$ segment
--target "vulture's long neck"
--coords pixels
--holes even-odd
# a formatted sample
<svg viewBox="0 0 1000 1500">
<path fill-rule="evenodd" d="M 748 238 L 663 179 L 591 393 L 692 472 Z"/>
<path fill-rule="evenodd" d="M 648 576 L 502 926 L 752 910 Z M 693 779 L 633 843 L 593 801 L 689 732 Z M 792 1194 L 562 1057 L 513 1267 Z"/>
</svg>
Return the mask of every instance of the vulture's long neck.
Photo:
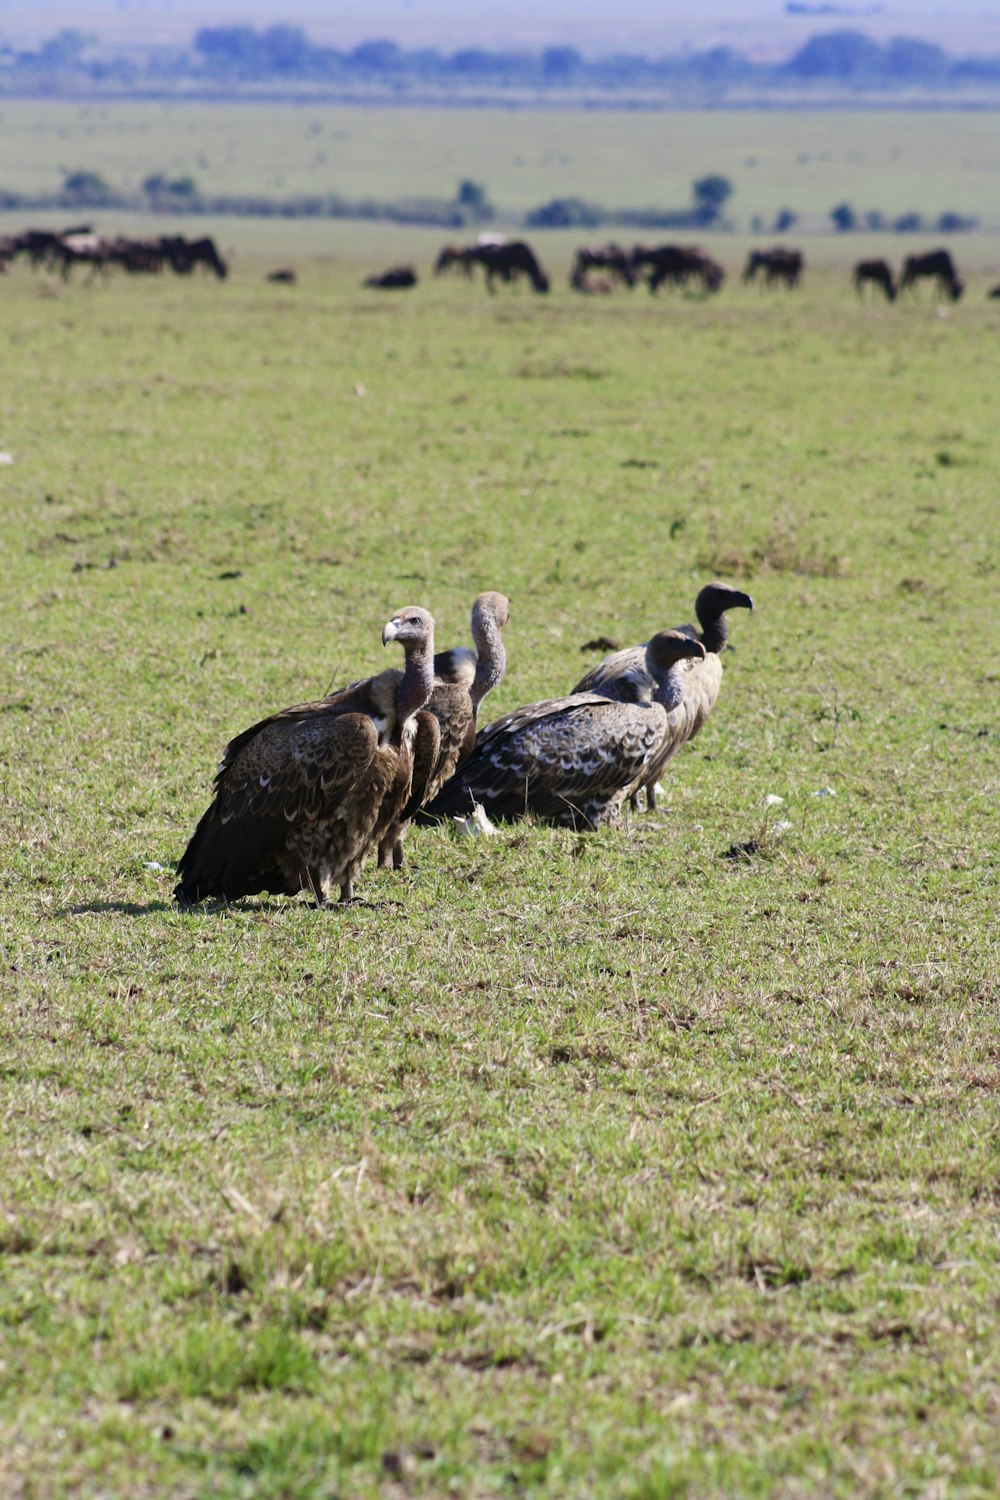
<svg viewBox="0 0 1000 1500">
<path fill-rule="evenodd" d="M 655 674 L 659 681 L 661 705 L 669 712 L 679 705 L 684 695 L 684 685 L 682 675 L 682 662 L 676 662 L 666 666 L 660 665 L 655 668 Z"/>
<path fill-rule="evenodd" d="M 506 656 L 499 624 L 494 616 L 488 613 L 474 618 L 472 623 L 473 637 L 477 652 L 477 665 L 470 693 L 474 712 L 478 711 L 479 705 L 485 696 L 502 681 L 506 665 Z"/>
<path fill-rule="evenodd" d="M 728 629 L 724 612 L 713 606 L 704 603 L 699 599 L 696 603 L 696 611 L 702 628 L 699 638 L 707 653 L 720 654 L 726 647 L 728 640 Z"/>
<path fill-rule="evenodd" d="M 406 653 L 405 668 L 396 695 L 397 724 L 400 734 L 407 720 L 424 706 L 431 694 L 434 683 L 433 644 L 428 640 L 413 645 Z"/>
</svg>

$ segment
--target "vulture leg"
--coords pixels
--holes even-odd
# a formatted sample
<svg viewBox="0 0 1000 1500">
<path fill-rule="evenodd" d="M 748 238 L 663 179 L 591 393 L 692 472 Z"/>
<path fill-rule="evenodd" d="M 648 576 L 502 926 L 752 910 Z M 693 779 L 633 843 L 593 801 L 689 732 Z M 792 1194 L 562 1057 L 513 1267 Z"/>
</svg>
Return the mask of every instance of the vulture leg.
<svg viewBox="0 0 1000 1500">
<path fill-rule="evenodd" d="M 401 869 L 405 862 L 402 834 L 406 829 L 392 831 L 379 845 L 378 865 L 379 869 Z"/>
<path fill-rule="evenodd" d="M 342 885 L 339 900 L 339 904 L 346 905 L 353 904 L 355 901 L 353 879 L 347 879 Z"/>
<path fill-rule="evenodd" d="M 639 808 L 639 792 L 637 790 L 629 796 L 628 800 L 631 811 L 638 814 Z"/>
<path fill-rule="evenodd" d="M 651 782 L 646 789 L 647 811 L 656 811 L 657 803 L 655 786 Z"/>
<path fill-rule="evenodd" d="M 313 896 L 317 910 L 327 905 L 327 896 L 323 889 L 321 873 L 317 868 L 307 868 L 306 875 L 307 886 Z"/>
</svg>

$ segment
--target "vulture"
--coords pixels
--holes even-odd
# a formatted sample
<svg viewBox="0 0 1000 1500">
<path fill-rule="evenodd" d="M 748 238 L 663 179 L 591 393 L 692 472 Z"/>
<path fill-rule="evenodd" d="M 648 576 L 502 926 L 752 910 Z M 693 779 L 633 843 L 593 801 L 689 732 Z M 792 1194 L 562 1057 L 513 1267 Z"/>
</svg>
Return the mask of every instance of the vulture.
<svg viewBox="0 0 1000 1500">
<path fill-rule="evenodd" d="M 501 633 L 508 622 L 509 602 L 500 592 L 488 591 L 479 595 L 472 606 L 471 625 L 474 648 L 460 647 L 434 655 L 434 682 L 425 710 L 437 720 L 439 730 L 436 747 L 430 736 L 419 736 L 415 750 L 411 793 L 406 805 L 379 843 L 379 867 L 401 868 L 404 862 L 403 843 L 411 821 L 425 803 L 431 801 L 473 750 L 478 709 L 485 695 L 501 682 L 507 664 Z"/>
<path fill-rule="evenodd" d="M 669 709 L 681 701 L 683 664 L 706 656 L 702 643 L 679 631 L 668 630 L 655 635 L 645 647 L 648 679 L 662 685 L 665 702 L 654 701 L 648 686 L 627 702 L 585 691 L 523 707 L 480 730 L 471 756 L 428 806 L 428 816 L 469 815 L 478 804 L 489 818 L 514 820 L 531 813 L 541 820 L 576 829 L 592 829 L 616 821 L 625 797 L 644 783 L 646 766 L 666 735 Z"/>
<path fill-rule="evenodd" d="M 729 640 L 725 612 L 735 607 L 753 609 L 751 597 L 721 582 L 712 582 L 700 590 L 694 607 L 702 631 L 689 624 L 679 628 L 681 633 L 704 645 L 704 660 L 689 662 L 683 676 L 682 701 L 668 704 L 658 677 L 651 673 L 641 645 L 610 654 L 578 682 L 573 693 L 594 692 L 625 703 L 647 695 L 668 708 L 668 722 L 661 745 L 631 795 L 632 807 L 637 808 L 639 791 L 645 786 L 648 809 L 656 809 L 656 784 L 673 755 L 699 731 L 717 701 L 722 679 L 721 654 Z"/>
<path fill-rule="evenodd" d="M 227 745 L 214 783 L 214 796 L 177 867 L 180 878 L 173 895 L 182 908 L 211 896 L 229 901 L 264 892 L 292 895 L 306 889 L 322 907 L 332 885 L 339 885 L 341 903 L 354 900 L 354 884 L 368 850 L 377 844 L 408 802 L 416 751 L 433 756 L 439 731 L 437 718 L 423 709 L 433 687 L 433 619 L 426 610 L 413 605 L 394 614 L 382 631 L 383 646 L 394 640 L 404 647 L 405 669 L 390 669 L 318 701 L 286 708 L 247 729 Z"/>
</svg>

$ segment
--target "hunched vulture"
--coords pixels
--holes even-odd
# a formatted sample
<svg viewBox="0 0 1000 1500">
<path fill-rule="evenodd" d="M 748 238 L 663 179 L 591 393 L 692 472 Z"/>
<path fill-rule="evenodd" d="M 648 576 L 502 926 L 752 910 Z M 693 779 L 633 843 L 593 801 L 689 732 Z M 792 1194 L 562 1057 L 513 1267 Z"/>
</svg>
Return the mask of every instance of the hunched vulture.
<svg viewBox="0 0 1000 1500">
<path fill-rule="evenodd" d="M 366 853 L 381 839 L 410 797 L 415 743 L 436 744 L 438 721 L 423 709 L 433 686 L 433 619 L 427 611 L 414 605 L 395 613 L 382 630 L 383 646 L 394 640 L 403 646 L 406 666 L 355 683 L 325 699 L 284 709 L 247 729 L 228 744 L 216 777 L 214 799 L 201 819 L 177 868 L 180 879 L 173 894 L 182 907 L 213 896 L 229 901 L 263 892 L 291 894 L 308 889 L 321 907 L 331 886 L 339 885 L 341 902 L 349 902 Z"/>
</svg>

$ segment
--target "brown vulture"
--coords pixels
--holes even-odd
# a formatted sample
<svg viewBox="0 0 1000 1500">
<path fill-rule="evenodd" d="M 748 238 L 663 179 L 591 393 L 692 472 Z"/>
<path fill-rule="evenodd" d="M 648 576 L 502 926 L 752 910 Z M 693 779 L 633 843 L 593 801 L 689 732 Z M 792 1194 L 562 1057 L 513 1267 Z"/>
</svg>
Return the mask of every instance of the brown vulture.
<svg viewBox="0 0 1000 1500">
<path fill-rule="evenodd" d="M 177 867 L 180 878 L 173 895 L 182 907 L 213 896 L 229 901 L 263 892 L 291 894 L 308 889 L 321 907 L 331 886 L 339 885 L 341 902 L 353 900 L 353 885 L 368 851 L 383 837 L 409 799 L 416 745 L 424 755 L 437 753 L 438 721 L 423 709 L 433 686 L 433 620 L 428 612 L 413 605 L 394 614 L 382 632 L 383 646 L 394 640 L 404 647 L 405 666 L 356 683 L 322 700 L 287 708 L 252 726 L 228 743 L 216 778 L 214 796 Z"/>
<path fill-rule="evenodd" d="M 379 866 L 401 868 L 404 862 L 403 843 L 411 820 L 425 803 L 430 802 L 473 750 L 478 709 L 485 695 L 501 682 L 507 664 L 501 633 L 508 621 L 509 601 L 500 593 L 488 591 L 479 595 L 472 606 L 471 627 L 475 649 L 455 648 L 434 656 L 434 683 L 425 711 L 436 718 L 439 730 L 436 749 L 430 736 L 418 736 L 415 750 L 411 793 L 406 805 L 379 843 Z"/>
<path fill-rule="evenodd" d="M 478 803 L 489 818 L 515 820 L 530 813 L 539 819 L 575 829 L 590 829 L 616 821 L 624 798 L 643 781 L 646 764 L 661 743 L 667 728 L 668 706 L 654 701 L 648 690 L 625 702 L 587 691 L 522 707 L 489 725 L 478 733 L 473 754 L 428 806 L 427 816 L 468 815 Z M 706 655 L 700 642 L 679 631 L 664 631 L 653 637 L 644 650 L 650 679 L 663 683 L 669 705 L 681 701 L 683 664 Z"/>
<path fill-rule="evenodd" d="M 680 626 L 680 632 L 702 643 L 705 651 L 704 660 L 688 662 L 682 676 L 683 694 L 680 703 L 666 704 L 663 687 L 655 676 L 651 679 L 643 645 L 611 653 L 576 684 L 573 693 L 594 692 L 626 703 L 648 695 L 668 708 L 668 721 L 663 741 L 631 795 L 633 808 L 638 806 L 638 792 L 645 786 L 648 809 L 656 809 L 655 786 L 669 761 L 680 748 L 697 734 L 717 701 L 722 681 L 721 653 L 729 640 L 725 612 L 734 607 L 753 609 L 750 596 L 723 583 L 713 582 L 701 589 L 694 604 L 701 631 L 690 625 Z"/>
</svg>

